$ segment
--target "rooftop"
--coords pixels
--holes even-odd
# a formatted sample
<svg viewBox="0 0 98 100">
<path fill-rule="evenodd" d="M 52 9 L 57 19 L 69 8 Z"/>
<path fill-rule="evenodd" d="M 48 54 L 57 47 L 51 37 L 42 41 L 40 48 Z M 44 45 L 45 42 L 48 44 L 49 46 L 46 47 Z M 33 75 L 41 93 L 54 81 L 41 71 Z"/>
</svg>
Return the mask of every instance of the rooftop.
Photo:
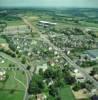
<svg viewBox="0 0 98 100">
<path fill-rule="evenodd" d="M 39 21 L 40 23 L 47 24 L 56 25 L 58 23 L 54 23 L 46 21 Z"/>
<path fill-rule="evenodd" d="M 91 56 L 95 58 L 98 57 L 98 49 L 93 49 L 95 50 L 87 50 L 86 53 L 87 53 Z"/>
</svg>

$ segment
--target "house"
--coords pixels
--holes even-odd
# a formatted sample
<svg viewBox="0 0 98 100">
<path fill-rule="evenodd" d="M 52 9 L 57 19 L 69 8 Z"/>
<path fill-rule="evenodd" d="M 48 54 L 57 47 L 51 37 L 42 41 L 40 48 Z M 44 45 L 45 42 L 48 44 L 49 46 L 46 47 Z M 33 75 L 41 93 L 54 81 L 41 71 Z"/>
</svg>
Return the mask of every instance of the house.
<svg viewBox="0 0 98 100">
<path fill-rule="evenodd" d="M 1 64 L 5 63 L 5 62 L 4 58 L 0 56 L 0 63 L 3 63 Z"/>
<path fill-rule="evenodd" d="M 86 78 L 85 77 L 82 73 L 80 73 L 78 69 L 74 69 L 74 71 L 73 71 L 75 75 L 74 75 L 76 80 L 79 82 L 84 82 Z"/>
<path fill-rule="evenodd" d="M 89 91 L 88 90 L 84 88 L 85 89 L 81 89 L 78 91 L 73 91 L 74 97 L 75 95 L 76 100 L 88 100 L 89 95 Z"/>
<path fill-rule="evenodd" d="M 79 82 L 84 82 L 85 80 L 85 76 L 81 73 L 80 72 L 75 74 L 75 79 Z"/>
<path fill-rule="evenodd" d="M 48 97 L 44 94 L 37 94 L 36 98 L 37 96 L 37 99 L 35 100 L 46 100 L 47 98 Z"/>
<path fill-rule="evenodd" d="M 94 77 L 94 79 L 98 81 L 98 74 L 96 74 L 92 77 Z"/>
<path fill-rule="evenodd" d="M 0 81 L 1 81 L 5 80 L 6 76 L 6 71 L 4 70 L 0 70 Z"/>
<path fill-rule="evenodd" d="M 48 68 L 47 64 L 45 64 L 37 66 L 36 71 L 36 73 L 39 73 L 39 70 L 42 69 L 43 71 L 43 72 Z"/>
</svg>

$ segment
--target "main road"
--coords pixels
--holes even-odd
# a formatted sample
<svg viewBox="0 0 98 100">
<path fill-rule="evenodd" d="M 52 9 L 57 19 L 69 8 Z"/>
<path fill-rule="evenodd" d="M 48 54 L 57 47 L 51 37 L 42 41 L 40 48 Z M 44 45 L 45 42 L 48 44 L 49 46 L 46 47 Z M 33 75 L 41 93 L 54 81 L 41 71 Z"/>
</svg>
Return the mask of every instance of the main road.
<svg viewBox="0 0 98 100">
<path fill-rule="evenodd" d="M 97 90 L 98 88 L 98 82 L 92 77 L 88 74 L 79 66 L 66 55 L 61 49 L 56 46 L 48 39 L 47 35 L 41 34 L 43 33 L 38 32 L 38 33 L 42 39 L 52 47 L 57 51 L 58 51 L 58 52 L 70 65 L 74 68 L 79 70 L 79 72 L 81 72 L 86 78 L 86 79 L 91 81 Z M 22 20 L 23 20 L 25 24 L 29 26 L 32 30 L 32 32 L 34 28 L 30 22 L 24 17 L 20 16 Z"/>
</svg>

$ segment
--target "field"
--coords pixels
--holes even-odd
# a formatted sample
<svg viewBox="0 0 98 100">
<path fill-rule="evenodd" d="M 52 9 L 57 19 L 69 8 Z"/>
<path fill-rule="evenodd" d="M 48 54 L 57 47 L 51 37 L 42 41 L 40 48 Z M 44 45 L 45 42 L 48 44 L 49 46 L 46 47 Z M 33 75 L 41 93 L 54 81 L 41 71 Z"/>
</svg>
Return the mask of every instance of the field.
<svg viewBox="0 0 98 100">
<path fill-rule="evenodd" d="M 75 98 L 70 87 L 66 85 L 65 88 L 61 88 L 59 92 L 61 99 L 62 100 L 75 100 Z"/>
<path fill-rule="evenodd" d="M 0 43 L 6 43 L 6 40 L 0 37 Z"/>
<path fill-rule="evenodd" d="M 15 21 L 6 21 L 8 27 L 9 26 L 15 26 L 20 25 L 24 25 L 24 22 L 21 20 L 17 20 Z"/>
<path fill-rule="evenodd" d="M 0 67 L 9 67 L 10 64 L 15 64 L 6 59 L 2 59 L 4 60 L 0 60 Z M 1 62 L 4 61 L 4 63 Z"/>
<path fill-rule="evenodd" d="M 0 82 L 0 100 L 22 100 L 24 95 L 25 87 L 22 85 L 26 83 L 25 76 L 22 72 L 18 71 L 13 71 L 15 72 L 11 71 L 9 71 L 7 72 L 8 78 L 6 81 L 2 82 Z M 22 82 L 21 84 L 18 80 L 21 80 Z"/>
<path fill-rule="evenodd" d="M 9 90 L 3 90 L 1 91 L 0 92 L 0 100 L 22 100 L 24 95 L 24 92 L 20 91 L 14 91 L 16 92 L 12 94 L 11 95 Z M 17 99 L 17 97 L 18 97 L 18 98 Z"/>
</svg>

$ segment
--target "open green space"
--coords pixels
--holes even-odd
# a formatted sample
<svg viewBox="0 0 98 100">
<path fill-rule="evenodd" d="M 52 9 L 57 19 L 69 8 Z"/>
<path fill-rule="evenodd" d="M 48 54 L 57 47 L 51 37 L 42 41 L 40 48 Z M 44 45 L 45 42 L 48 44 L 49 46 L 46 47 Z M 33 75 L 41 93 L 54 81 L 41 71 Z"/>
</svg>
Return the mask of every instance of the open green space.
<svg viewBox="0 0 98 100">
<path fill-rule="evenodd" d="M 8 27 L 9 26 L 13 26 L 20 25 L 24 25 L 24 22 L 21 20 L 17 20 L 15 21 L 6 21 Z"/>
<path fill-rule="evenodd" d="M 0 85 L 0 100 L 22 100 L 24 95 L 25 87 L 19 82 L 20 81 L 25 85 L 26 81 L 25 73 L 24 75 L 22 72 L 18 71 L 7 71 L 7 74 L 8 78 L 6 79 L 7 80 L 2 82 L 1 80 Z M 19 80 L 18 82 L 17 80 Z"/>
<path fill-rule="evenodd" d="M 0 37 L 0 43 L 6 43 L 6 40 Z"/>
<path fill-rule="evenodd" d="M 98 28 L 98 23 L 93 23 L 89 22 L 81 21 L 81 24 L 79 25 L 91 27 L 95 27 Z"/>
<path fill-rule="evenodd" d="M 26 79 L 25 74 L 19 71 L 13 71 L 15 72 L 11 71 L 7 71 L 7 73 L 8 79 L 6 81 L 2 82 L 0 82 L 0 88 L 3 89 L 15 89 L 20 91 L 20 90 L 24 91 L 24 86 L 15 79 L 16 78 L 22 82 L 24 85 L 26 83 Z"/>
<path fill-rule="evenodd" d="M 65 87 L 60 89 L 59 94 L 61 98 L 61 100 L 75 100 L 75 98 L 70 87 L 67 85 Z"/>
<path fill-rule="evenodd" d="M 2 63 L 1 59 L 0 62 L 0 67 L 9 67 L 10 64 L 15 64 L 10 61 L 6 59 L 3 59 L 4 63 Z"/>
<path fill-rule="evenodd" d="M 12 95 L 9 90 L 1 90 L 0 93 L 0 100 L 22 100 L 24 95 L 24 92 L 22 91 L 15 91 Z"/>
</svg>

